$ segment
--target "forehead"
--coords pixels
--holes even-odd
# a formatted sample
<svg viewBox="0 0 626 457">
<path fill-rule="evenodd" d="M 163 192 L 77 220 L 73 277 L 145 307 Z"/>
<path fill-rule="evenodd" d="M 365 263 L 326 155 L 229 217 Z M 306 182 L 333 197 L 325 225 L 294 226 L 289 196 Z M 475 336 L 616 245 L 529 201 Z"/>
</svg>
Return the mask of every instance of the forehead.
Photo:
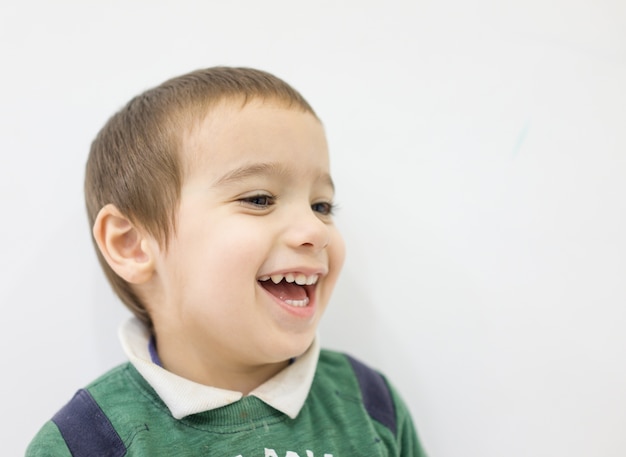
<svg viewBox="0 0 626 457">
<path fill-rule="evenodd" d="M 217 177 L 234 170 L 265 163 L 273 163 L 275 169 L 287 170 L 292 168 L 305 170 L 322 175 L 329 173 L 328 147 L 323 127 L 319 121 L 312 113 L 304 111 L 297 107 L 286 107 L 284 103 L 273 101 L 252 100 L 245 104 L 238 100 L 226 100 L 213 106 L 205 116 L 192 125 L 191 129 L 184 134 L 182 144 L 182 156 L 187 175 L 202 170 Z"/>
</svg>

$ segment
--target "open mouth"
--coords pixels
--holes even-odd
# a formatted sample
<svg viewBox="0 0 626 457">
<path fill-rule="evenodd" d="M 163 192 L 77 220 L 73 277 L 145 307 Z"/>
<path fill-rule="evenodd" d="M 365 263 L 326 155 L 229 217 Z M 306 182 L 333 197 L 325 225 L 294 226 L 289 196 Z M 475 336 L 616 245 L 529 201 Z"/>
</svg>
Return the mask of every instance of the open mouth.
<svg viewBox="0 0 626 457">
<path fill-rule="evenodd" d="M 303 274 L 290 273 L 285 275 L 279 274 L 261 277 L 258 281 L 260 285 L 272 295 L 288 305 L 296 307 L 306 307 L 309 303 L 312 290 L 318 279 L 318 275 L 307 276 Z"/>
</svg>

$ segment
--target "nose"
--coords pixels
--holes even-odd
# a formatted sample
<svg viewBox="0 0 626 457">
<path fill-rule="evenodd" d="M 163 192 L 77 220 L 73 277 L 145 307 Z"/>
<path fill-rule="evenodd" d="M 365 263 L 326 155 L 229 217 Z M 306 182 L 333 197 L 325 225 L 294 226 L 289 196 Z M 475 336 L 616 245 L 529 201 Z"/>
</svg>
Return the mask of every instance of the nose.
<svg viewBox="0 0 626 457">
<path fill-rule="evenodd" d="M 292 212 L 289 217 L 286 234 L 287 243 L 294 248 L 308 248 L 317 251 L 321 250 L 327 247 L 330 241 L 330 228 L 327 222 L 321 219 L 319 215 L 313 211 L 312 207 L 308 206 L 296 212 Z"/>
</svg>

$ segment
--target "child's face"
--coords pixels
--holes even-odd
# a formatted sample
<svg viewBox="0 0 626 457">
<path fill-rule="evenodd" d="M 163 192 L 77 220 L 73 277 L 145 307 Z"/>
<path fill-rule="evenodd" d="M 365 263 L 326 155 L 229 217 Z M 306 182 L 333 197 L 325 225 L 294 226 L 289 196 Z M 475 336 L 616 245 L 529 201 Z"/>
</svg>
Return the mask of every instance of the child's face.
<svg viewBox="0 0 626 457">
<path fill-rule="evenodd" d="M 303 353 L 311 343 L 336 281 L 344 259 L 343 241 L 328 212 L 334 196 L 325 134 L 318 120 L 309 113 L 283 108 L 270 102 L 252 101 L 242 108 L 232 103 L 225 103 L 213 109 L 203 123 L 188 135 L 183 147 L 187 171 L 182 189 L 176 232 L 166 251 L 159 252 L 156 265 L 155 286 L 150 298 L 160 352 L 163 345 L 171 344 L 177 347 L 178 365 L 207 363 L 250 365 L 278 363 Z M 304 281 L 312 284 L 301 286 L 292 281 Z"/>
</svg>

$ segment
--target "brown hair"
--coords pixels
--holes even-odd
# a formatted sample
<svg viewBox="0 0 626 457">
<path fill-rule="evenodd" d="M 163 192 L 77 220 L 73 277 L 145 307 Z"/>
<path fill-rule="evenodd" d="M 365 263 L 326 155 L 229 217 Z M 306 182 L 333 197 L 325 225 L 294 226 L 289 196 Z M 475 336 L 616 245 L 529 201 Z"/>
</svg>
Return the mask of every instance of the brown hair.
<svg viewBox="0 0 626 457">
<path fill-rule="evenodd" d="M 191 130 L 193 123 L 201 121 L 217 103 L 226 100 L 241 100 L 243 105 L 254 99 L 270 100 L 314 114 L 313 109 L 297 91 L 280 79 L 266 72 L 247 68 L 213 67 L 192 72 L 169 80 L 137 96 L 111 117 L 93 141 L 86 167 L 85 186 L 85 197 L 89 222 L 92 228 L 100 208 L 112 203 L 125 217 L 144 229 L 164 247 L 175 231 L 175 216 L 184 175 L 184 165 L 181 150 L 185 133 Z M 130 285 L 112 270 L 96 246 L 98 258 L 113 289 L 127 307 L 142 321 L 151 328 L 152 323 L 145 306 Z"/>
</svg>

